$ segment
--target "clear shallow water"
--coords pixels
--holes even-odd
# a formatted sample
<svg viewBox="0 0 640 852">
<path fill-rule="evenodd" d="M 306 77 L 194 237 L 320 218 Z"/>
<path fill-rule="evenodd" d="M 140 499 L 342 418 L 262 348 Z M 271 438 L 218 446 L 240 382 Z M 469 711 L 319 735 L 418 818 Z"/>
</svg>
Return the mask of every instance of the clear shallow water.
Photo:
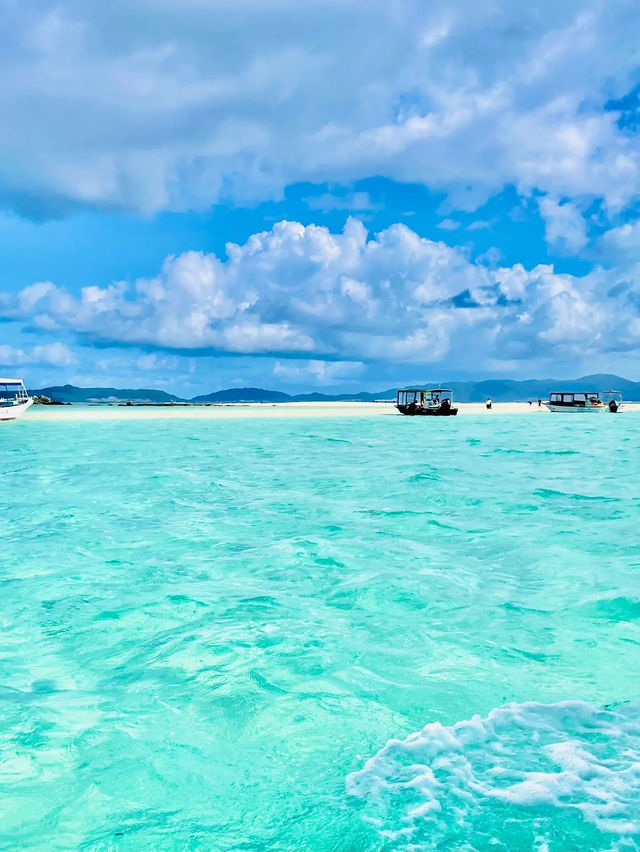
<svg viewBox="0 0 640 852">
<path fill-rule="evenodd" d="M 0 569 L 0 846 L 4 849 L 292 849 L 463 848 L 635 849 L 640 845 L 640 561 L 638 523 L 640 504 L 640 417 L 630 415 L 589 419 L 518 415 L 426 421 L 405 418 L 53 423 L 26 419 L 0 429 L 3 458 L 0 497 L 4 536 Z"/>
</svg>

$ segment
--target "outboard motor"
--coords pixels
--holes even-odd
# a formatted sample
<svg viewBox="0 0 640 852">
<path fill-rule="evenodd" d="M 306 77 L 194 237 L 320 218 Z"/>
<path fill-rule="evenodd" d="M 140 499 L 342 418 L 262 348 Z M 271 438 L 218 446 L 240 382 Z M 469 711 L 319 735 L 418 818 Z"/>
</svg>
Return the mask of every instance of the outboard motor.
<svg viewBox="0 0 640 852">
<path fill-rule="evenodd" d="M 616 413 L 618 410 L 619 405 L 617 401 L 615 399 L 611 399 L 608 404 L 609 409 L 611 413 Z"/>
</svg>

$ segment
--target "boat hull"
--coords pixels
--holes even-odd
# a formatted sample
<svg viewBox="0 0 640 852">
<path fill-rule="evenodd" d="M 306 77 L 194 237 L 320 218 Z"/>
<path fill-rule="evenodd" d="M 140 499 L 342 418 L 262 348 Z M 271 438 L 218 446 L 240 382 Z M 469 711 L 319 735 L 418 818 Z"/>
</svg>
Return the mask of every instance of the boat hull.
<svg viewBox="0 0 640 852">
<path fill-rule="evenodd" d="M 409 406 L 396 406 L 402 415 L 413 416 L 456 416 L 458 412 L 458 408 L 448 407 L 450 408 L 426 408 L 422 409 Z"/>
<path fill-rule="evenodd" d="M 33 405 L 33 400 L 29 398 L 26 402 L 15 405 L 5 406 L 0 406 L 0 421 L 14 420 L 20 417 Z"/>
<path fill-rule="evenodd" d="M 575 406 L 565 405 L 567 406 L 545 403 L 546 407 L 552 412 L 560 413 L 583 414 L 590 414 L 601 413 L 609 408 L 603 405 L 591 406 Z"/>
</svg>

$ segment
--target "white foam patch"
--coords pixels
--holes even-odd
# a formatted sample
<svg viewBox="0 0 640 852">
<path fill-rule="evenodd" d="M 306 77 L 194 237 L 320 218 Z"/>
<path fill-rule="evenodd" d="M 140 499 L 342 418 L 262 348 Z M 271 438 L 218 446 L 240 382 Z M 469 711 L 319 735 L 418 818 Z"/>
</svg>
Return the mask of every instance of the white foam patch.
<svg viewBox="0 0 640 852">
<path fill-rule="evenodd" d="M 436 721 L 403 740 L 392 739 L 357 772 L 347 776 L 347 794 L 362 800 L 364 818 L 379 831 L 384 842 L 395 848 L 517 848 L 521 849 L 598 848 L 640 849 L 640 704 L 622 706 L 615 711 L 597 709 L 582 702 L 569 701 L 551 705 L 533 703 L 511 704 L 492 710 L 485 720 L 477 716 L 447 728 Z"/>
</svg>

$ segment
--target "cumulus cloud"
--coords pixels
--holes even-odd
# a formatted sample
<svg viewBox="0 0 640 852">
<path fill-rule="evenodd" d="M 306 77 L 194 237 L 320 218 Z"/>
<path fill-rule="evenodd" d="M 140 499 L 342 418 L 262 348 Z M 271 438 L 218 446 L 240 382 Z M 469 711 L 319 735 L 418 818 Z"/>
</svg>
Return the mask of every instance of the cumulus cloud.
<svg viewBox="0 0 640 852">
<path fill-rule="evenodd" d="M 364 364 L 360 362 L 323 361 L 319 360 L 282 362 L 277 359 L 273 367 L 273 375 L 288 382 L 311 382 L 316 385 L 323 386 L 333 385 L 340 381 L 357 376 L 364 369 Z"/>
<path fill-rule="evenodd" d="M 11 366 L 19 366 L 32 364 L 65 367 L 76 363 L 76 357 L 67 346 L 59 342 L 34 346 L 29 352 L 6 344 L 0 345 L 0 365 Z"/>
<path fill-rule="evenodd" d="M 343 210 L 356 213 L 371 212 L 381 209 L 381 205 L 374 203 L 370 197 L 369 193 L 360 191 L 341 195 L 334 193 L 323 193 L 319 195 L 311 196 L 304 199 L 308 207 L 313 210 L 320 210 L 324 212 L 328 212 L 334 210 Z"/>
<path fill-rule="evenodd" d="M 574 254 L 584 247 L 588 241 L 586 222 L 580 210 L 573 204 L 567 201 L 562 203 L 552 197 L 547 196 L 539 199 L 539 207 L 541 215 L 545 222 L 545 236 L 548 243 L 556 249 L 568 254 Z"/>
<path fill-rule="evenodd" d="M 136 359 L 135 364 L 137 369 L 145 371 L 174 371 L 179 369 L 179 359 L 175 357 L 160 357 L 154 352 L 142 355 Z"/>
<path fill-rule="evenodd" d="M 58 214 L 79 206 L 145 211 L 205 206 L 218 200 L 275 197 L 295 181 L 350 181 L 373 175 L 418 182 L 448 193 L 452 205 L 470 210 L 506 184 L 526 194 L 536 190 L 560 198 L 602 197 L 609 209 L 619 209 L 639 195 L 640 155 L 635 135 L 619 125 L 617 112 L 603 107 L 633 88 L 637 64 L 636 4 L 631 0 L 573 0 L 525 5 L 499 0 L 490 8 L 471 0 L 304 0 L 220 0 L 216 3 L 131 0 L 91 3 L 80 0 L 45 0 L 37 4 L 5 2 L 0 39 L 0 73 L 9 84 L 0 87 L 0 111 L 7 118 L 0 139 L 0 197 L 4 205 L 34 215 Z"/>
<path fill-rule="evenodd" d="M 640 222 L 634 221 L 606 231 L 597 242 L 595 248 L 595 253 L 609 258 L 614 257 L 619 262 L 640 261 Z"/>
<path fill-rule="evenodd" d="M 519 264 L 509 267 L 471 260 L 463 250 L 421 237 L 404 225 L 395 225 L 370 236 L 361 222 L 350 219 L 341 233 L 332 233 L 325 227 L 282 221 L 270 230 L 254 234 L 244 245 L 228 244 L 226 258 L 194 251 L 167 258 L 157 276 L 133 283 L 119 282 L 105 288 L 85 287 L 77 298 L 53 284 L 34 285 L 16 294 L 2 294 L 2 312 L 10 319 L 26 321 L 45 332 L 74 333 L 88 343 L 138 345 L 157 352 L 275 356 L 281 376 L 300 365 L 286 366 L 285 358 L 308 361 L 306 369 L 331 379 L 332 362 L 378 362 L 404 364 L 445 364 L 451 369 L 481 368 L 540 359 L 569 361 L 598 353 L 623 352 L 640 344 L 640 290 L 636 265 L 613 270 L 597 269 L 582 277 L 556 273 L 551 265 L 539 265 L 529 271 Z M 144 354 L 140 367 L 158 368 L 169 363 Z"/>
</svg>

